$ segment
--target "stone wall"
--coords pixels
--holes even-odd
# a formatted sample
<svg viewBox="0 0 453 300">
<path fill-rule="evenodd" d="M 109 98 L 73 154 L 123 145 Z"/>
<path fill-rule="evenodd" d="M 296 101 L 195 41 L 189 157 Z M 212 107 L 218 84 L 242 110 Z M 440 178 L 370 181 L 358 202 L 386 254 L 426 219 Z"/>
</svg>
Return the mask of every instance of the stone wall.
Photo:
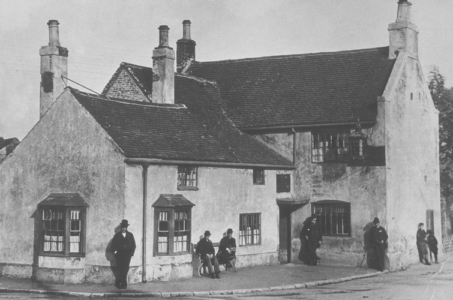
<svg viewBox="0 0 453 300">
<path fill-rule="evenodd" d="M 395 269 L 403 268 L 408 264 L 418 261 L 418 253 L 416 247 L 416 233 L 419 222 L 427 223 L 426 210 L 434 210 L 434 226 L 436 237 L 441 238 L 440 189 L 439 174 L 438 139 L 438 115 L 435 109 L 418 60 L 402 52 L 398 57 L 391 79 L 394 83 L 388 87 L 384 93 L 385 104 L 387 163 L 387 189 L 388 193 L 387 206 L 387 219 L 389 235 L 389 246 L 390 268 Z"/>
<path fill-rule="evenodd" d="M 160 194 L 181 194 L 196 205 L 192 209 L 192 218 L 191 243 L 196 244 L 206 229 L 212 233 L 211 239 L 214 243 L 219 242 L 228 228 L 232 228 L 237 244 L 238 267 L 243 267 L 257 265 L 272 264 L 277 262 L 278 244 L 278 207 L 276 203 L 276 171 L 266 170 L 266 185 L 253 185 L 253 172 L 249 169 L 198 167 L 198 191 L 181 191 L 177 189 L 177 166 L 148 166 L 148 187 L 147 242 L 147 280 L 170 280 L 191 277 L 193 272 L 192 267 L 192 255 L 153 256 L 154 234 L 154 210 L 151 206 L 159 198 Z M 141 280 L 142 249 L 139 242 L 142 238 L 142 220 L 143 190 L 141 186 L 142 172 L 142 166 L 128 165 L 126 173 L 126 218 L 133 221 L 129 229 L 135 234 L 138 247 L 131 263 L 140 270 L 132 280 L 136 282 Z M 260 245 L 246 246 L 239 246 L 239 213 L 261 213 L 261 227 L 262 239 Z"/>
<path fill-rule="evenodd" d="M 11 155 L 4 160 L 0 166 L 0 201 L 2 208 L 0 212 L 0 224 L 3 229 L 0 233 L 0 264 L 4 264 L 1 275 L 21 277 L 34 277 L 40 280 L 59 282 L 77 282 L 90 279 L 85 277 L 84 268 L 94 268 L 98 265 L 106 265 L 105 253 L 109 240 L 113 236 L 114 230 L 124 215 L 125 166 L 122 155 L 104 131 L 73 97 L 67 90 L 52 106 L 28 134 Z M 46 198 L 50 193 L 79 193 L 88 204 L 86 226 L 86 256 L 73 261 L 57 257 L 42 257 L 38 255 L 40 247 L 39 217 L 37 213 L 37 204 Z M 62 276 L 69 271 L 74 272 L 69 276 Z"/>
<path fill-rule="evenodd" d="M 359 265 L 363 256 L 363 227 L 377 216 L 385 217 L 385 201 L 386 197 L 385 186 L 385 167 L 361 166 L 349 166 L 345 163 L 312 163 L 311 150 L 311 130 L 302 131 L 298 130 L 295 134 L 277 133 L 259 135 L 263 141 L 270 142 L 272 147 L 284 154 L 293 153 L 293 146 L 296 152 L 294 157 L 296 169 L 293 173 L 292 188 L 289 197 L 293 199 L 304 200 L 313 203 L 324 200 L 335 200 L 350 203 L 351 207 L 351 237 L 324 237 L 322 247 L 318 250 L 324 262 L 330 264 Z M 297 261 L 300 248 L 299 236 L 303 221 L 311 215 L 312 204 L 308 204 L 296 210 L 291 215 L 291 261 Z M 370 136 L 378 134 L 371 128 L 363 131 Z"/>
</svg>

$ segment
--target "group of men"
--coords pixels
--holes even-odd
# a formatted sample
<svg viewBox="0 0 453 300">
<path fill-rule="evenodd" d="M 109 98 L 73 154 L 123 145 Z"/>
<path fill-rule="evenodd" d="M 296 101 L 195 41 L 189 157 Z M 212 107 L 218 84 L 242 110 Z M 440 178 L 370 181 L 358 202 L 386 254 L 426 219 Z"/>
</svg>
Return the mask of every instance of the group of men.
<svg viewBox="0 0 453 300">
<path fill-rule="evenodd" d="M 230 227 L 226 232 L 226 236 L 221 239 L 217 255 L 215 254 L 215 250 L 212 242 L 210 239 L 211 234 L 209 230 L 205 231 L 204 236 L 198 243 L 196 247 L 196 251 L 200 256 L 201 260 L 208 268 L 210 277 L 214 279 L 220 279 L 220 273 L 219 264 L 225 264 L 227 268 L 232 268 L 233 271 L 236 272 L 235 264 L 236 260 L 236 240 L 232 237 L 233 231 Z"/>
<path fill-rule="evenodd" d="M 424 227 L 424 223 L 419 223 L 419 228 L 416 235 L 418 254 L 419 252 L 419 258 L 420 262 L 430 266 L 431 264 L 428 259 L 428 248 L 433 255 L 434 253 L 435 263 L 438 263 L 438 242 L 432 230 L 425 232 Z"/>
<path fill-rule="evenodd" d="M 216 254 L 212 241 L 210 239 L 211 234 L 209 230 L 206 230 L 203 238 L 201 238 L 196 247 L 196 251 L 200 256 L 201 260 L 208 268 L 210 277 L 220 279 L 220 273 L 219 264 L 225 264 L 226 268 L 231 268 L 236 272 L 235 266 L 236 258 L 236 240 L 232 237 L 233 231 L 230 227 L 220 242 L 218 254 Z M 134 254 L 136 246 L 133 234 L 127 230 L 129 224 L 127 220 L 123 220 L 120 224 L 121 230 L 115 234 L 112 240 L 111 248 L 115 256 L 117 263 L 117 269 L 115 275 L 115 286 L 119 289 L 127 289 L 127 275 L 131 258 Z M 322 241 L 322 234 L 317 222 L 317 216 L 313 215 L 304 222 L 300 235 L 301 243 L 301 247 L 299 255 L 299 259 L 308 265 L 317 266 L 320 262 L 320 257 L 317 256 L 316 251 L 321 245 Z M 385 251 L 389 245 L 387 243 L 388 237 L 386 230 L 380 224 L 380 220 L 376 217 L 373 221 L 374 225 L 367 231 L 366 238 L 377 258 L 377 263 L 376 268 L 382 272 L 385 267 Z M 429 265 L 428 256 L 428 246 L 435 259 L 435 263 L 438 263 L 437 253 L 438 253 L 437 245 L 438 243 L 432 231 L 425 232 L 423 223 L 419 223 L 417 234 L 417 246 L 420 262 Z"/>
<path fill-rule="evenodd" d="M 321 260 L 319 256 L 317 256 L 316 251 L 321 245 L 322 241 L 322 235 L 320 227 L 317 223 L 318 216 L 312 215 L 311 217 L 307 218 L 303 224 L 303 227 L 300 234 L 301 246 L 299 255 L 299 259 L 308 265 L 313 266 L 319 265 Z M 373 221 L 374 226 L 371 227 L 367 233 L 368 242 L 370 243 L 377 258 L 377 263 L 376 268 L 381 271 L 383 271 L 385 267 L 385 250 L 387 247 L 388 236 L 386 231 L 380 224 L 380 220 L 376 217 Z"/>
</svg>

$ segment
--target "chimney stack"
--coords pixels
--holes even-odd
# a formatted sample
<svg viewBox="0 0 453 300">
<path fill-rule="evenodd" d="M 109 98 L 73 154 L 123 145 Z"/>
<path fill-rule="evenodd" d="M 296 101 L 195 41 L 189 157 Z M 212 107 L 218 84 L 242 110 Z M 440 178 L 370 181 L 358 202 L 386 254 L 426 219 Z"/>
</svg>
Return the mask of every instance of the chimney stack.
<svg viewBox="0 0 453 300">
<path fill-rule="evenodd" d="M 165 25 L 159 26 L 159 46 L 154 49 L 152 58 L 153 60 L 153 77 L 152 100 L 155 103 L 161 103 L 174 104 L 174 66 L 175 54 L 173 49 L 169 47 L 168 36 L 169 27 Z"/>
<path fill-rule="evenodd" d="M 196 43 L 191 38 L 191 27 L 190 29 L 191 22 L 188 20 L 183 20 L 183 37 L 177 41 L 177 69 L 180 73 L 187 65 L 191 60 L 195 60 L 195 49 Z"/>
<path fill-rule="evenodd" d="M 418 29 L 411 21 L 411 3 L 406 0 L 400 0 L 398 3 L 397 20 L 393 23 L 389 24 L 388 31 L 389 29 L 389 58 L 393 59 L 397 57 L 398 52 L 402 51 L 406 51 L 410 55 L 418 58 Z"/>
<path fill-rule="evenodd" d="M 61 77 L 63 76 L 67 77 L 67 73 L 68 69 L 67 66 L 68 50 L 65 48 L 60 46 L 59 35 L 59 24 L 57 20 L 50 20 L 47 24 L 49 27 L 49 41 L 48 46 L 44 46 L 40 48 L 41 64 L 40 72 L 41 76 L 40 97 L 40 117 L 42 117 L 56 99 L 63 91 L 66 85 L 66 80 Z"/>
</svg>

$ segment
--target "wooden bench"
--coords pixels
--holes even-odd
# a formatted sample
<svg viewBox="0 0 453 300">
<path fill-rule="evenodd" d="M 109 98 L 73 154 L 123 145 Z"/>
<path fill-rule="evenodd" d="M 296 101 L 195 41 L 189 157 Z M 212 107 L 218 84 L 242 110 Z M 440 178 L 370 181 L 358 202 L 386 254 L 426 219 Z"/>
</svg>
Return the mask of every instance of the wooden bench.
<svg viewBox="0 0 453 300">
<path fill-rule="evenodd" d="M 199 253 L 196 253 L 196 244 L 191 244 L 192 255 L 193 275 L 194 276 L 198 277 L 203 276 L 209 276 L 208 266 L 206 265 L 204 261 L 202 263 Z M 219 250 L 219 246 L 220 244 L 218 241 L 217 243 L 213 243 L 214 251 L 215 249 L 215 254 L 217 254 Z M 219 265 L 223 265 L 225 269 L 226 270 L 227 270 L 227 266 L 225 262 L 225 264 L 220 264 L 219 262 Z"/>
</svg>

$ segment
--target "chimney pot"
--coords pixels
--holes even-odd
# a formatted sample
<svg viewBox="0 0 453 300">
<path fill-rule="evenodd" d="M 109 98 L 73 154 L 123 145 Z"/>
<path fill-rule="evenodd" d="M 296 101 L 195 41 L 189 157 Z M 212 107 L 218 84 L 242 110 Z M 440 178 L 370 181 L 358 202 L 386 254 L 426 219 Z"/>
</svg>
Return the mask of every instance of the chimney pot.
<svg viewBox="0 0 453 300">
<path fill-rule="evenodd" d="M 49 46 L 60 46 L 59 35 L 59 26 L 58 28 L 59 22 L 56 20 L 49 20 L 47 24 L 49 27 Z"/>
<path fill-rule="evenodd" d="M 166 25 L 162 25 L 158 28 L 159 30 L 159 44 L 158 48 L 170 48 L 169 45 L 168 33 L 170 28 Z"/>
<path fill-rule="evenodd" d="M 184 20 L 183 23 L 183 39 L 186 39 L 191 40 L 191 27 L 190 29 L 191 21 L 189 20 Z"/>
</svg>

